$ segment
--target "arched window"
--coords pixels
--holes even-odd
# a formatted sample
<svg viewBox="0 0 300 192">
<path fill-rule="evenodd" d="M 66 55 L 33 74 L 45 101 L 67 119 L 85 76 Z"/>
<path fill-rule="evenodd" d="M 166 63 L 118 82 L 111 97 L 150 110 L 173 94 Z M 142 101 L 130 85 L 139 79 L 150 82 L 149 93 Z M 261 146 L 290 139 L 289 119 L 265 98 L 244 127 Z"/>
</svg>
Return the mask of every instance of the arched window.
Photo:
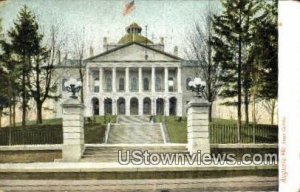
<svg viewBox="0 0 300 192">
<path fill-rule="evenodd" d="M 106 80 L 106 89 L 109 91 L 113 90 L 112 89 L 112 79 L 109 77 L 107 77 Z"/>
<path fill-rule="evenodd" d="M 158 78 L 156 78 L 155 85 L 157 91 L 161 91 L 162 90 L 161 85 L 161 80 L 158 76 Z"/>
<path fill-rule="evenodd" d="M 137 91 L 137 78 L 136 77 L 132 77 L 131 80 L 131 91 Z"/>
<path fill-rule="evenodd" d="M 189 87 L 189 82 L 192 80 L 189 76 L 186 80 L 186 89 L 188 90 L 192 89 Z"/>
<path fill-rule="evenodd" d="M 125 87 L 124 82 L 124 78 L 120 78 L 119 81 L 119 91 L 124 91 L 124 85 Z"/>
<path fill-rule="evenodd" d="M 143 83 L 145 92 L 146 91 L 150 90 L 149 89 L 149 82 L 148 78 L 144 78 L 144 82 Z"/>
</svg>

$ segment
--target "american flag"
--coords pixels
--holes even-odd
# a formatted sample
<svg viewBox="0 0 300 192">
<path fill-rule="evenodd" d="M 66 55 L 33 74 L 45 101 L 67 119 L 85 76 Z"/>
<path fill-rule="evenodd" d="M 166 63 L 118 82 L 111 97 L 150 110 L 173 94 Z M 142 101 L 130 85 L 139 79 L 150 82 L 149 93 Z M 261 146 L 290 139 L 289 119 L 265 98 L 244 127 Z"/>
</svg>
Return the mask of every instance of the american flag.
<svg viewBox="0 0 300 192">
<path fill-rule="evenodd" d="M 125 4 L 124 8 L 123 15 L 124 16 L 128 14 L 134 10 L 135 8 L 134 0 L 129 3 Z"/>
</svg>

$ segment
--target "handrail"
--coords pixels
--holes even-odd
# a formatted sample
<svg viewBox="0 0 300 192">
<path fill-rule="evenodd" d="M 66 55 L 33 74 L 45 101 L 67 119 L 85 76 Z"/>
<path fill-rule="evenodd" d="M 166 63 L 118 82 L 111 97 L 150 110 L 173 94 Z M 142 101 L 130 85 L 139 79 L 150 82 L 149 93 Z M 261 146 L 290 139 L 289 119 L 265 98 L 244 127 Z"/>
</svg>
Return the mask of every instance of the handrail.
<svg viewBox="0 0 300 192">
<path fill-rule="evenodd" d="M 169 136 L 166 128 L 165 124 L 161 122 L 160 125 L 161 130 L 163 138 L 165 144 L 170 142 Z"/>
<path fill-rule="evenodd" d="M 105 138 L 104 143 L 106 144 L 108 140 L 108 136 L 110 131 L 111 124 L 110 121 L 107 125 L 105 132 Z"/>
</svg>

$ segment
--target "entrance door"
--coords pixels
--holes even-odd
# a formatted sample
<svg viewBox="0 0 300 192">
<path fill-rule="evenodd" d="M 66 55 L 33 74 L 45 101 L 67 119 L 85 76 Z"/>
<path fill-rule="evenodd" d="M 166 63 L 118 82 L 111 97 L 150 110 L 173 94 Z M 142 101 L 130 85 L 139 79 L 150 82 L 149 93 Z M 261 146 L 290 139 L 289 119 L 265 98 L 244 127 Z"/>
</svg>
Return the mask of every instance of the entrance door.
<svg viewBox="0 0 300 192">
<path fill-rule="evenodd" d="M 117 102 L 118 108 L 118 114 L 121 115 L 125 115 L 125 99 L 123 98 L 119 98 Z"/>
<path fill-rule="evenodd" d="M 138 115 L 138 99 L 136 98 L 132 98 L 130 101 L 130 114 L 133 115 Z"/>
</svg>

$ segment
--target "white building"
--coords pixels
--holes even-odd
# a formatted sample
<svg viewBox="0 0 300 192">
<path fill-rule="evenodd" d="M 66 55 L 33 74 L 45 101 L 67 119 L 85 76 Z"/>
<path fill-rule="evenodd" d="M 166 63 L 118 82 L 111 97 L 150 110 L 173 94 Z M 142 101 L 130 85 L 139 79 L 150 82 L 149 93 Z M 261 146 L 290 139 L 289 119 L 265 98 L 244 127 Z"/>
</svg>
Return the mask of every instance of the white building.
<svg viewBox="0 0 300 192">
<path fill-rule="evenodd" d="M 85 73 L 83 88 L 84 92 L 85 116 L 102 115 L 108 114 L 119 115 L 172 115 L 181 116 L 185 115 L 185 104 L 192 98 L 192 93 L 187 90 L 187 82 L 196 75 L 195 68 L 177 56 L 178 52 L 177 46 L 173 49 L 175 53 L 171 54 L 164 51 L 164 42 L 163 38 L 156 44 L 140 34 L 142 30 L 135 22 L 126 28 L 127 34 L 123 36 L 117 44 L 111 44 L 107 43 L 107 38 L 104 38 L 103 45 L 104 52 L 86 59 L 83 72 Z M 57 73 L 61 83 L 58 90 L 62 97 L 56 105 L 56 117 L 61 117 L 61 101 L 65 99 L 69 95 L 62 84 L 71 76 L 79 78 L 78 66 L 71 64 L 68 65 L 61 65 L 57 66 Z"/>
</svg>

